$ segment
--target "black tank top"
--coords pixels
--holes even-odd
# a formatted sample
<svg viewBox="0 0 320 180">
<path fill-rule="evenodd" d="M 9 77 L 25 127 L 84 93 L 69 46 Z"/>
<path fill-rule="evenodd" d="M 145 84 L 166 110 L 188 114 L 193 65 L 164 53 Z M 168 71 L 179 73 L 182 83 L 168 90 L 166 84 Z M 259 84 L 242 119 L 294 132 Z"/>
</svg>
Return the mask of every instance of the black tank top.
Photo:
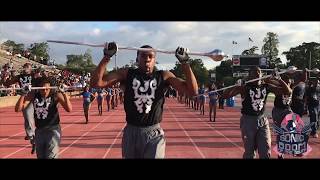
<svg viewBox="0 0 320 180">
<path fill-rule="evenodd" d="M 34 108 L 34 112 L 35 126 L 38 128 L 47 128 L 56 125 L 58 125 L 60 121 L 59 114 L 57 106 L 57 102 L 55 99 L 55 93 L 50 94 L 49 97 L 45 98 L 42 97 L 40 93 L 36 93 L 33 102 Z"/>
<path fill-rule="evenodd" d="M 128 72 L 125 91 L 124 96 L 124 107 L 126 114 L 126 119 L 127 123 L 137 126 L 144 127 L 153 125 L 161 122 L 162 118 L 163 109 L 163 105 L 165 101 L 164 94 L 167 86 L 163 80 L 162 71 L 154 71 L 150 76 L 140 72 L 138 69 L 129 69 Z"/>
<path fill-rule="evenodd" d="M 320 87 L 318 86 L 316 87 L 308 87 L 306 91 L 307 105 L 310 107 L 315 107 L 319 106 L 320 100 L 319 101 L 320 93 Z"/>
<path fill-rule="evenodd" d="M 301 106 L 301 103 L 303 107 L 304 102 L 304 98 L 306 87 L 305 83 L 301 82 L 297 85 L 297 86 L 293 88 L 292 99 L 292 105 L 297 105 Z"/>
<path fill-rule="evenodd" d="M 257 116 L 262 115 L 264 112 L 267 96 L 270 91 L 268 85 L 266 84 L 257 85 L 247 84 L 245 87 L 245 92 L 244 99 L 242 99 L 242 106 L 241 113 L 246 115 Z"/>
<path fill-rule="evenodd" d="M 291 103 L 292 98 L 292 94 L 288 95 L 279 95 L 275 97 L 274 103 L 274 107 L 278 108 L 285 109 L 289 108 Z"/>
</svg>

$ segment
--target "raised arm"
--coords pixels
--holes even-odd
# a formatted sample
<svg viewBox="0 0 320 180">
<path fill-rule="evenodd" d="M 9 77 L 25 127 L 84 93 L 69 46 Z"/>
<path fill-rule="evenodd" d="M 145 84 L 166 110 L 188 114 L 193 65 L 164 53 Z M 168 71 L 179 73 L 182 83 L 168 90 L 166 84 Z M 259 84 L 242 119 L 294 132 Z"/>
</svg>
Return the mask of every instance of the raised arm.
<svg viewBox="0 0 320 180">
<path fill-rule="evenodd" d="M 307 78 L 307 68 L 305 68 L 302 73 L 299 80 L 294 82 L 293 87 L 292 85 L 293 88 L 299 84 L 301 82 L 306 82 Z"/>
<path fill-rule="evenodd" d="M 15 106 L 15 112 L 19 112 L 23 110 L 30 102 L 33 97 L 33 94 L 31 92 L 31 86 L 25 86 L 27 87 L 23 87 L 25 88 L 21 90 L 21 95 L 17 102 Z"/>
<path fill-rule="evenodd" d="M 191 96 L 195 96 L 197 92 L 192 88 L 197 87 L 197 84 L 193 84 L 189 85 L 190 81 L 189 82 L 180 78 L 177 78 L 172 72 L 168 71 L 164 71 L 163 74 L 165 80 L 175 89 L 179 92 L 184 92 L 188 95 Z M 193 83 L 192 81 L 191 83 Z"/>
<path fill-rule="evenodd" d="M 90 82 L 90 86 L 93 87 L 97 87 L 101 88 L 105 87 L 109 87 L 116 83 L 117 82 L 125 80 L 127 75 L 127 69 L 121 69 L 117 71 L 107 74 L 105 74 L 106 68 L 111 59 L 111 58 L 117 51 L 117 45 L 113 42 L 111 43 L 106 43 L 106 45 L 104 49 L 104 56 L 97 67 L 92 74 L 92 76 Z"/>
<path fill-rule="evenodd" d="M 193 72 L 189 64 L 190 58 L 187 53 L 187 48 L 177 47 L 175 55 L 179 61 L 182 65 L 182 69 L 184 74 L 185 74 L 186 80 L 180 79 L 182 78 L 177 78 L 174 74 L 168 71 L 164 71 L 163 75 L 166 82 L 167 81 L 172 87 L 180 92 L 185 92 L 190 96 L 196 96 L 197 94 L 198 86 L 197 81 Z"/>
<path fill-rule="evenodd" d="M 224 99 L 227 99 L 237 95 L 240 94 L 241 94 L 242 98 L 244 95 L 245 88 L 244 86 L 245 84 L 243 80 L 241 79 L 239 79 L 236 84 L 237 84 L 237 86 L 224 90 L 223 94 L 220 96 Z"/>
<path fill-rule="evenodd" d="M 71 112 L 72 110 L 72 105 L 70 101 L 69 96 L 65 93 L 65 89 L 64 88 L 62 84 L 62 86 L 60 85 L 58 90 L 57 97 L 58 101 L 67 112 Z"/>
<path fill-rule="evenodd" d="M 292 93 L 292 90 L 289 85 L 284 82 L 279 75 L 278 77 L 270 78 L 266 79 L 265 82 L 270 85 L 270 88 L 273 93 L 277 95 L 279 95 L 283 94 L 288 95 Z M 276 80 L 277 83 L 273 82 Z"/>
</svg>

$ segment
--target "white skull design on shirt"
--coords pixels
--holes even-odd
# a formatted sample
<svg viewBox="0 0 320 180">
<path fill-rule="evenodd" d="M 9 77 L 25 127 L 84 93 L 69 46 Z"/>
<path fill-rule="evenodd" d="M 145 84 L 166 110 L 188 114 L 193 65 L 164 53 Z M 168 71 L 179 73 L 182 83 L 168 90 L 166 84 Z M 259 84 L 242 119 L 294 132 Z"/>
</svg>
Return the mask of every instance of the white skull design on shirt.
<svg viewBox="0 0 320 180">
<path fill-rule="evenodd" d="M 249 94 L 251 98 L 252 107 L 254 111 L 261 111 L 264 105 L 265 98 L 267 93 L 266 92 L 266 88 L 255 88 L 256 92 L 251 90 L 250 88 L 249 93 Z"/>
<path fill-rule="evenodd" d="M 285 105 L 289 105 L 290 104 L 292 99 L 292 95 L 282 95 L 282 103 Z"/>
<path fill-rule="evenodd" d="M 22 87 L 26 86 L 27 85 L 31 84 L 31 76 L 25 76 L 22 78 L 21 76 L 19 80 Z"/>
<path fill-rule="evenodd" d="M 46 119 L 48 115 L 48 110 L 49 106 L 51 103 L 51 97 L 50 97 L 46 99 L 42 98 L 40 103 L 37 97 L 34 101 L 35 112 L 37 116 L 37 119 Z"/>
<path fill-rule="evenodd" d="M 145 81 L 144 82 L 143 86 L 139 86 L 141 85 L 141 82 L 135 78 L 133 80 L 132 87 L 134 91 L 134 97 L 136 100 L 134 101 L 137 108 L 137 110 L 139 113 L 143 113 L 143 106 L 145 106 L 145 113 L 149 113 L 150 112 L 153 101 L 154 98 L 155 100 L 155 91 L 157 86 L 157 82 L 156 79 L 149 80 Z M 151 90 L 150 94 L 148 94 L 149 87 Z"/>
</svg>

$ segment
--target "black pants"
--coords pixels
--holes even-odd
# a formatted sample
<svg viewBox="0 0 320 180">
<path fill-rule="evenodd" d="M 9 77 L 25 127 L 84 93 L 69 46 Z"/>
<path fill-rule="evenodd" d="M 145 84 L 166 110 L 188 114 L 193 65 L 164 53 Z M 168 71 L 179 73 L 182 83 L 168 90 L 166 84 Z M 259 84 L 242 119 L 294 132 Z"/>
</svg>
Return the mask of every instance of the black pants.
<svg viewBox="0 0 320 180">
<path fill-rule="evenodd" d="M 293 102 L 291 106 L 291 110 L 295 113 L 297 114 L 302 118 L 304 111 L 304 103 L 302 102 L 295 102 L 295 103 Z"/>
<path fill-rule="evenodd" d="M 224 108 L 224 99 L 223 98 L 219 98 L 219 109 L 223 108 L 222 109 Z"/>
<path fill-rule="evenodd" d="M 310 123 L 313 123 L 314 121 L 314 125 L 311 126 L 312 132 L 311 130 L 311 135 L 317 134 L 316 133 L 316 132 L 319 127 L 319 106 L 314 106 L 316 107 L 310 106 L 308 106 L 309 115 L 310 119 Z"/>
</svg>

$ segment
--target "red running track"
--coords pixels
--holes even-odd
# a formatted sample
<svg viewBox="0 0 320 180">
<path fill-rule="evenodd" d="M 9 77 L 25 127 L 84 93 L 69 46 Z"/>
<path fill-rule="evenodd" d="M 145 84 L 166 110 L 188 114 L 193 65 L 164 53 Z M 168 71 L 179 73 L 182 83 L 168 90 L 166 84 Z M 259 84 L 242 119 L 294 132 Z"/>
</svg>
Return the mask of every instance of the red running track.
<svg viewBox="0 0 320 180">
<path fill-rule="evenodd" d="M 239 126 L 240 112 L 238 107 L 227 107 L 223 110 L 218 109 L 216 122 L 209 122 L 208 113 L 208 106 L 206 106 L 206 115 L 200 115 L 199 112 L 187 107 L 183 104 L 178 103 L 175 99 L 166 99 L 165 107 L 162 124 L 166 138 L 166 158 L 242 158 L 243 149 Z M 59 158 L 121 158 L 121 145 L 122 131 L 125 124 L 125 114 L 123 109 L 123 105 L 119 105 L 116 109 L 109 112 L 104 111 L 102 116 L 98 116 L 97 104 L 94 101 L 90 113 L 89 124 L 85 124 L 82 108 L 82 103 L 81 99 L 72 99 L 73 109 L 72 113 L 67 113 L 63 109 L 59 108 L 62 130 L 62 137 Z M 13 107 L 8 108 L 0 108 L 0 158 L 36 158 L 36 155 L 30 155 L 31 148 L 28 141 L 24 141 L 25 131 L 24 133 L 22 113 L 15 113 Z M 320 158 L 319 139 L 310 138 L 310 144 L 313 150 L 310 154 L 302 158 Z M 272 151 L 272 157 L 276 159 L 276 154 Z M 287 155 L 286 158 L 294 158 Z M 275 145 L 274 140 L 271 144 Z"/>
</svg>

